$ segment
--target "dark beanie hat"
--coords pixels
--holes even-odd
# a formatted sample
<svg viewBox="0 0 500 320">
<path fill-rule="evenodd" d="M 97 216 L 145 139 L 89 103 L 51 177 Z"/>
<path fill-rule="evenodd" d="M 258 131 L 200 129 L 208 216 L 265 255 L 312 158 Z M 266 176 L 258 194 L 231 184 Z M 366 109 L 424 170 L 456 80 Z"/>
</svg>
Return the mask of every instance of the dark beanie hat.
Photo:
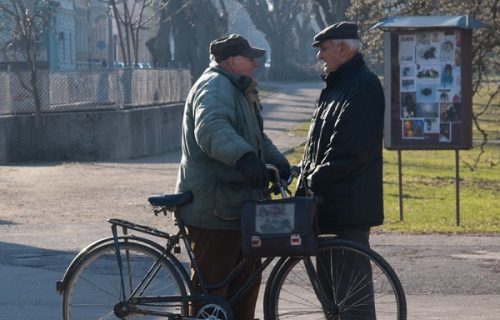
<svg viewBox="0 0 500 320">
<path fill-rule="evenodd" d="M 356 23 L 343 21 L 344 22 L 339 22 L 332 25 L 322 30 L 314 36 L 314 41 L 312 45 L 316 48 L 321 42 L 332 39 L 359 39 L 358 34 L 358 27 Z"/>
</svg>

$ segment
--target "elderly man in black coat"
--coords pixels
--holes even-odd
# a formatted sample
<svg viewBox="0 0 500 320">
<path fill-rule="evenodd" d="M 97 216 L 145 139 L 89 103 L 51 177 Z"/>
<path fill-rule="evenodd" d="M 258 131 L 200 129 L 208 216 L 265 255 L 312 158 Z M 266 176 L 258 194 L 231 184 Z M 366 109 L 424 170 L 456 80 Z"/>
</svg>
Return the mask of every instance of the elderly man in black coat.
<svg viewBox="0 0 500 320">
<path fill-rule="evenodd" d="M 335 234 L 341 238 L 353 241 L 369 247 L 370 227 L 383 224 L 382 159 L 382 141 L 385 103 L 383 89 L 377 76 L 368 69 L 360 52 L 361 44 L 358 35 L 358 26 L 353 22 L 338 22 L 315 34 L 313 46 L 318 48 L 317 58 L 323 62 L 323 76 L 326 86 L 322 91 L 311 121 L 308 140 L 300 166 L 302 180 L 306 182 L 298 187 L 297 195 L 303 195 L 310 191 L 319 198 L 318 217 L 320 232 L 324 234 Z M 371 269 L 367 263 L 365 272 L 371 277 Z M 364 268 L 359 261 L 352 267 Z"/>
</svg>

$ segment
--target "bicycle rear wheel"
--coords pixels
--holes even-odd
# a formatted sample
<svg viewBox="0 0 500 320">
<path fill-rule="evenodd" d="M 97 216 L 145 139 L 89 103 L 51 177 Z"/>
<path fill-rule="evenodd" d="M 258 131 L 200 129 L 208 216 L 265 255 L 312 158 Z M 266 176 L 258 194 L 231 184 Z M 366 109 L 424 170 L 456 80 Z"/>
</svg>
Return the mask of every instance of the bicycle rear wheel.
<svg viewBox="0 0 500 320">
<path fill-rule="evenodd" d="M 372 250 L 348 241 L 339 240 L 332 238 L 321 238 L 319 253 L 316 257 L 298 258 L 290 258 L 281 266 L 271 284 L 269 295 L 265 297 L 266 305 L 266 319 L 351 319 L 406 320 L 406 302 L 403 289 L 397 276 L 389 264 L 378 254 Z"/>
<path fill-rule="evenodd" d="M 123 285 L 114 244 L 111 243 L 95 248 L 82 258 L 77 267 L 70 276 L 63 297 L 63 320 L 100 319 L 158 319 L 156 315 L 146 313 L 162 313 L 187 314 L 187 304 L 156 302 L 145 305 L 128 304 L 133 297 L 178 296 L 186 295 L 186 288 L 182 277 L 174 266 L 156 250 L 142 244 L 126 241 L 120 241 L 120 254 L 122 263 Z M 136 308 L 146 310 L 145 313 L 137 312 Z M 123 291 L 125 296 L 125 304 L 123 297 Z"/>
</svg>

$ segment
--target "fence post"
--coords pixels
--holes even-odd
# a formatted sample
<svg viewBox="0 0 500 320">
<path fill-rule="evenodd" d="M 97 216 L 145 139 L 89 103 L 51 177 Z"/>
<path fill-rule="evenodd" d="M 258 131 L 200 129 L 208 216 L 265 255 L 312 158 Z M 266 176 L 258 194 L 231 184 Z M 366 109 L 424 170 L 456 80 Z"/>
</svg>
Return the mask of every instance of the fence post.
<svg viewBox="0 0 500 320">
<path fill-rule="evenodd" d="M 401 150 L 398 150 L 398 171 L 399 191 L 399 196 L 400 216 L 400 221 L 402 221 L 404 220 L 403 209 L 403 190 L 402 183 L 403 185 L 402 178 L 402 154 Z"/>
<path fill-rule="evenodd" d="M 455 159 L 456 179 L 455 183 L 456 187 L 456 225 L 460 227 L 460 193 L 459 188 L 460 184 L 459 171 L 459 149 L 455 150 Z"/>
</svg>

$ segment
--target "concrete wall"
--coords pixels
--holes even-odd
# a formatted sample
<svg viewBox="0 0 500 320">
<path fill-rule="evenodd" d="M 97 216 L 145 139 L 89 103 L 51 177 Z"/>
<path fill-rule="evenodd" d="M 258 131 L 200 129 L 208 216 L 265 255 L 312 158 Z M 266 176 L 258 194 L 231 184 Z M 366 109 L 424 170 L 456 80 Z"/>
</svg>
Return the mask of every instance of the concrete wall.
<svg viewBox="0 0 500 320">
<path fill-rule="evenodd" d="M 53 114 L 43 114 L 41 120 L 42 124 L 39 130 L 35 129 L 35 115 L 17 115 L 0 117 L 0 163 L 4 164 L 13 162 L 81 160 L 85 161 L 102 160 L 107 161 L 133 158 L 175 150 L 180 147 L 183 104 L 141 108 L 135 109 L 86 112 L 68 112 Z"/>
</svg>

